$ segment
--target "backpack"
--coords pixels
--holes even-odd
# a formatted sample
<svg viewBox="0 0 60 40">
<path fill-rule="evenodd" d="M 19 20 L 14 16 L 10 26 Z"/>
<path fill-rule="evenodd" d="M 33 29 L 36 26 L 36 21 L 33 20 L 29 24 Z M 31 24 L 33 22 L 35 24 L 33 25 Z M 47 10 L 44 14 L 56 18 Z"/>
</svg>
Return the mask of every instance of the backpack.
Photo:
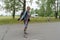
<svg viewBox="0 0 60 40">
<path fill-rule="evenodd" d="M 20 16 L 17 20 L 19 21 L 21 17 L 23 14 L 23 12 L 21 12 Z"/>
<path fill-rule="evenodd" d="M 24 12 L 22 12 L 20 16 L 20 18 L 18 18 L 18 22 L 20 19 L 21 21 L 24 20 L 25 14 L 26 16 L 26 11 Z"/>
</svg>

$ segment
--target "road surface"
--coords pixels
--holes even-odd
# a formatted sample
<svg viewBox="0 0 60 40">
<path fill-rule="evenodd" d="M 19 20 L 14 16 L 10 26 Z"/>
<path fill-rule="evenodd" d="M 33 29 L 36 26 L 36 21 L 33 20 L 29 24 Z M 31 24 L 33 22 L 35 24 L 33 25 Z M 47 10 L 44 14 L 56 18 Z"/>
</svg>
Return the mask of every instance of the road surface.
<svg viewBox="0 0 60 40">
<path fill-rule="evenodd" d="M 23 29 L 24 29 L 24 25 L 22 24 L 10 24 L 4 25 L 0 25 L 0 40 L 60 40 L 60 22 L 56 22 L 52 23 L 31 23 L 33 24 L 30 23 L 27 30 L 28 33 L 27 38 L 24 38 Z"/>
</svg>

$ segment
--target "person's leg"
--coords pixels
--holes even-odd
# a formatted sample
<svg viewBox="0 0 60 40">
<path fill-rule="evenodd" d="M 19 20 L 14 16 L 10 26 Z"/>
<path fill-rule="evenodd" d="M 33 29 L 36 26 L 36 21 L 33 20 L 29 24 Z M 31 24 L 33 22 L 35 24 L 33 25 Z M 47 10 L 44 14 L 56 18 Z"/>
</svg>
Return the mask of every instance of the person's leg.
<svg viewBox="0 0 60 40">
<path fill-rule="evenodd" d="M 24 30 L 24 34 L 28 34 L 26 32 L 28 24 L 28 21 L 24 21 L 24 27 L 25 25 Z"/>
</svg>

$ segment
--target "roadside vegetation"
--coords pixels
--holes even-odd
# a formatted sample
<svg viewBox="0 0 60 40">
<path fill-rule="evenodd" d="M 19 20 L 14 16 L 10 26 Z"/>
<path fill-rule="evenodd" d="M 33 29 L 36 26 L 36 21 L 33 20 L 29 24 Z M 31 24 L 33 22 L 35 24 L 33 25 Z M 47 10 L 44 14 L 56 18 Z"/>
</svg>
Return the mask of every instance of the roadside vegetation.
<svg viewBox="0 0 60 40">
<path fill-rule="evenodd" d="M 30 23 L 38 23 L 51 22 L 60 22 L 60 19 L 55 19 L 55 17 L 49 17 L 51 18 L 47 17 L 34 17 L 36 18 L 31 18 L 30 21 Z M 6 17 L 8 16 L 0 16 L 0 25 L 5 24 L 17 24 L 18 23 L 17 18 L 18 20 L 19 16 L 16 16 L 14 20 L 11 16 Z M 24 22 L 19 22 L 22 23 Z"/>
</svg>

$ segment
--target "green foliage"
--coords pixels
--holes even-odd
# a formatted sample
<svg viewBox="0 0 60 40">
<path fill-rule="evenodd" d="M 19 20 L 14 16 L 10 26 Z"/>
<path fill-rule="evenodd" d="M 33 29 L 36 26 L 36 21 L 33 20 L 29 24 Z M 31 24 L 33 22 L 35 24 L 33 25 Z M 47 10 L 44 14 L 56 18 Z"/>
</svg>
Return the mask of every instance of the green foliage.
<svg viewBox="0 0 60 40">
<path fill-rule="evenodd" d="M 55 4 L 55 0 L 47 0 L 47 4 L 51 4 L 51 5 Z"/>
<path fill-rule="evenodd" d="M 47 4 L 46 9 L 46 13 L 47 15 L 45 16 L 51 16 L 49 15 L 53 14 L 53 9 L 52 8 L 55 2 L 55 0 L 47 0 L 46 6 Z"/>
<path fill-rule="evenodd" d="M 44 17 L 45 15 L 45 5 L 46 7 L 45 3 L 46 4 L 45 0 L 40 0 L 36 1 L 36 2 L 40 9 L 37 10 L 39 15 L 40 16 Z"/>
<path fill-rule="evenodd" d="M 20 1 L 19 3 L 19 0 L 4 0 L 5 5 L 5 9 L 9 12 L 12 12 L 12 16 L 14 20 L 15 16 L 15 12 L 20 11 L 18 10 L 22 9 L 22 5 Z"/>
<path fill-rule="evenodd" d="M 45 13 L 45 9 L 43 5 L 42 5 L 40 9 L 40 16 L 44 17 Z"/>
<path fill-rule="evenodd" d="M 22 5 L 19 1 L 19 0 L 6 0 L 4 1 L 5 5 L 5 9 L 8 11 L 13 11 L 14 9 L 14 5 L 15 7 L 15 11 L 16 11 L 20 10 Z M 13 2 L 15 1 L 15 3 Z"/>
<path fill-rule="evenodd" d="M 60 16 L 60 9 L 59 7 L 58 15 Z"/>
<path fill-rule="evenodd" d="M 35 14 L 33 13 L 35 12 L 33 8 L 31 10 L 31 14 Z"/>
<path fill-rule="evenodd" d="M 35 11 L 40 17 L 40 10 L 36 9 Z"/>
<path fill-rule="evenodd" d="M 52 13 L 52 8 L 48 5 L 46 10 L 46 14 L 48 15 L 45 16 L 48 16 L 52 14 L 53 12 Z"/>
<path fill-rule="evenodd" d="M 40 16 L 54 16 L 53 8 L 52 8 L 55 2 L 55 0 L 37 0 L 36 2 L 38 5 L 40 9 L 37 10 L 37 12 L 39 15 Z"/>
</svg>

